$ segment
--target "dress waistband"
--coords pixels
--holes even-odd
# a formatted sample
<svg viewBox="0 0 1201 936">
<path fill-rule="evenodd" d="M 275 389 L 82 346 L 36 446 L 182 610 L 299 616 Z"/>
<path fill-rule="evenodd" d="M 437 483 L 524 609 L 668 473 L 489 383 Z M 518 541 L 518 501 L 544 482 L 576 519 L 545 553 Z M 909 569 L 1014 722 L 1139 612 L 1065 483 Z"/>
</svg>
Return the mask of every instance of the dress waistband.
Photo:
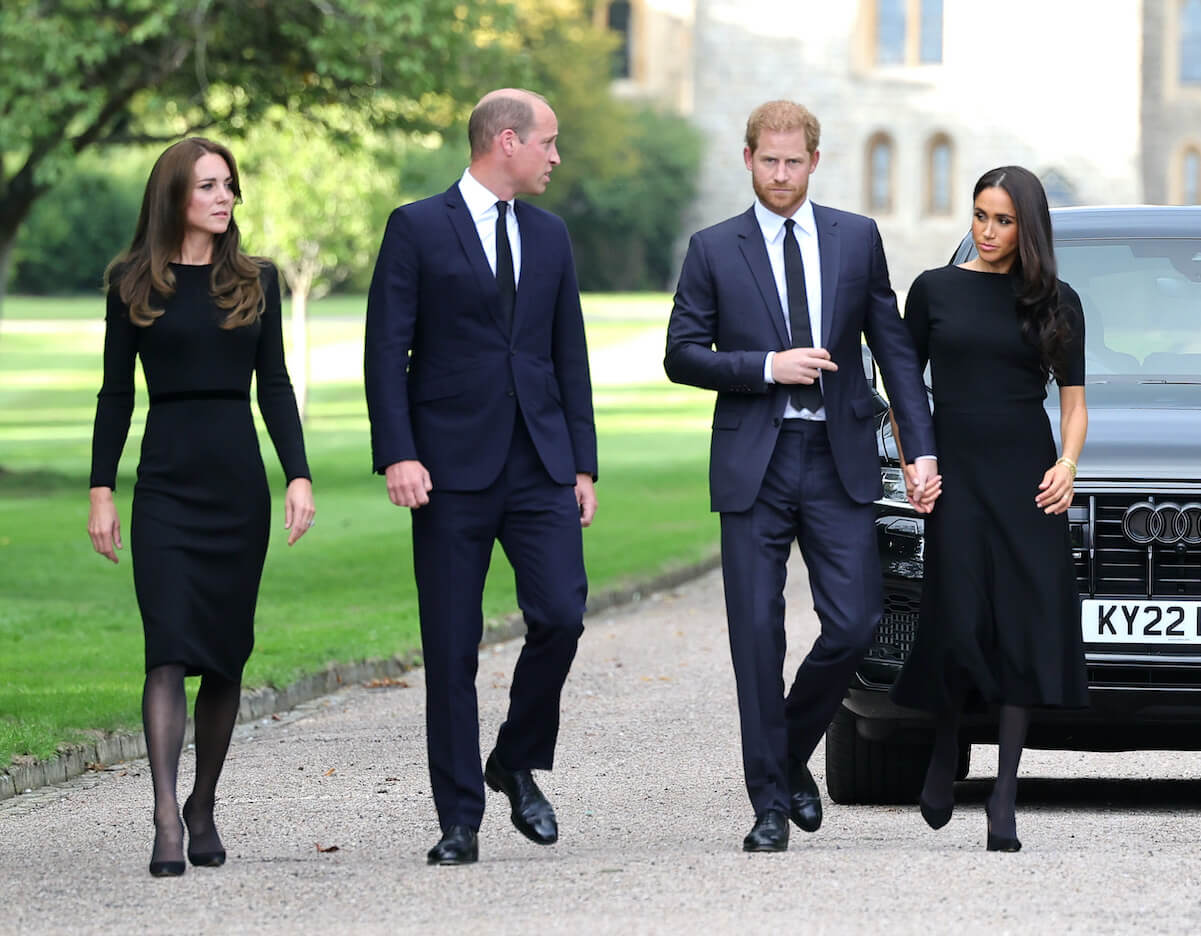
<svg viewBox="0 0 1201 936">
<path fill-rule="evenodd" d="M 210 390 L 202 390 L 156 393 L 150 394 L 149 401 L 151 405 L 190 401 L 207 401 L 218 400 L 249 401 L 249 393 L 241 390 L 214 389 Z"/>
</svg>

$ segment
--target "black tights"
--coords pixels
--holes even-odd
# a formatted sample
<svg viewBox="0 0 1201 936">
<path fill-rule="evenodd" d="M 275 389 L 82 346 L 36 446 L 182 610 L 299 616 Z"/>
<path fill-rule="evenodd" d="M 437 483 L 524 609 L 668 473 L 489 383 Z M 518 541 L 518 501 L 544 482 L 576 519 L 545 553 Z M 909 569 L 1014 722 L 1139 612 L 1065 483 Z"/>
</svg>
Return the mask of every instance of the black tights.
<svg viewBox="0 0 1201 936">
<path fill-rule="evenodd" d="M 1016 837 L 1016 809 L 1017 775 L 1029 721 L 1029 708 L 1002 704 L 999 711 L 998 741 L 999 745 L 997 779 L 986 804 L 993 834 L 1003 837 Z M 951 805 L 953 801 L 953 786 L 958 760 L 959 711 L 957 707 L 936 721 L 935 741 L 920 797 L 929 805 L 937 808 Z"/>
<path fill-rule="evenodd" d="M 155 838 L 152 861 L 175 861 L 183 859 L 183 834 L 176 792 L 179 762 L 187 723 L 187 707 L 184 686 L 185 667 L 176 663 L 153 667 L 146 675 L 142 706 L 144 729 L 153 782 Z M 184 806 L 183 815 L 189 834 L 189 851 L 202 853 L 220 851 L 222 845 L 213 821 L 216 788 L 240 705 L 241 682 L 206 673 L 202 678 L 194 709 L 196 773 L 192 792 Z"/>
</svg>

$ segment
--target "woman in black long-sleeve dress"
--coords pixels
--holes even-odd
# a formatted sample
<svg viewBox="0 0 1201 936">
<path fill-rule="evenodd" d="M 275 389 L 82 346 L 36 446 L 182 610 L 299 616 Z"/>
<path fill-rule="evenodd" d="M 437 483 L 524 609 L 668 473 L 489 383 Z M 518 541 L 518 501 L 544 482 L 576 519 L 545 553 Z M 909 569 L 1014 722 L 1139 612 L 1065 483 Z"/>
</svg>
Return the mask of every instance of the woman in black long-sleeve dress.
<svg viewBox="0 0 1201 936">
<path fill-rule="evenodd" d="M 1047 202 L 1039 180 L 1025 169 L 1009 166 L 987 172 L 974 187 L 972 233 L 979 256 L 963 265 L 928 270 L 918 277 L 907 296 L 905 320 L 923 362 L 931 362 L 934 417 L 942 490 L 926 525 L 925 574 L 918 630 L 912 650 L 893 692 L 897 703 L 936 714 L 936 740 L 920 801 L 922 816 L 936 829 L 951 819 L 959 711 L 969 690 L 1000 707 L 998 777 L 987 804 L 989 850 L 1016 851 L 1016 777 L 1031 707 L 1076 707 L 1088 704 L 1076 582 L 1066 512 L 1071 503 L 1076 465 L 1088 429 L 1084 385 L 1084 319 L 1078 295 L 1057 277 Z M 1043 403 L 1051 376 L 1059 384 L 1062 451 L 1058 456 Z"/>
<path fill-rule="evenodd" d="M 271 264 L 242 253 L 232 209 L 241 196 L 235 161 L 225 146 L 193 137 L 167 148 L 150 173 L 132 245 L 109 266 L 103 385 L 99 394 L 93 438 L 89 531 L 95 550 L 115 563 L 122 541 L 112 493 L 133 410 L 135 357 L 141 358 L 150 401 L 134 490 L 131 533 L 135 588 L 145 635 L 144 727 L 153 780 L 155 837 L 149 872 L 160 877 L 184 873 L 184 824 L 188 859 L 198 867 L 224 864 L 225 852 L 213 820 L 216 787 L 239 708 L 242 671 L 252 649 L 255 606 L 269 537 L 270 494 L 249 403 L 251 376 L 256 376 L 258 405 L 286 474 L 285 521 L 291 546 L 313 524 L 314 506 L 299 416 L 284 360 L 278 274 Z M 177 772 L 187 720 L 184 678 L 202 676 L 194 710 L 196 778 L 181 815 L 176 798 Z"/>
</svg>

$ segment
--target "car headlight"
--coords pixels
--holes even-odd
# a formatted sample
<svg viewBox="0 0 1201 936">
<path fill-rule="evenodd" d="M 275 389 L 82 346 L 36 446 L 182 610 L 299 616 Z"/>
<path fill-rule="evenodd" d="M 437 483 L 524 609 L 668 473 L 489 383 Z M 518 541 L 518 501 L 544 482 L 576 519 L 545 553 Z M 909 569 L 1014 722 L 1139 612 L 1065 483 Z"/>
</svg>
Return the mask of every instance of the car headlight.
<svg viewBox="0 0 1201 936">
<path fill-rule="evenodd" d="M 883 500 L 907 505 L 906 486 L 903 472 L 900 468 L 892 467 L 883 467 L 881 471 L 883 490 Z"/>
</svg>

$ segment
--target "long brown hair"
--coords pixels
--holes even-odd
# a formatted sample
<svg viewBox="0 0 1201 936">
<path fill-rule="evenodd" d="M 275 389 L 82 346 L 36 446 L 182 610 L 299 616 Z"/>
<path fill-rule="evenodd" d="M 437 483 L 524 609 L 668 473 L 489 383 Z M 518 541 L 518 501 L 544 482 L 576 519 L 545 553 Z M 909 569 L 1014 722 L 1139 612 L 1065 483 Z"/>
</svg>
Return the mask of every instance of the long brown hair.
<svg viewBox="0 0 1201 936">
<path fill-rule="evenodd" d="M 106 286 L 116 284 L 134 325 L 149 326 L 165 311 L 160 306 L 175 293 L 175 275 L 168 264 L 180 253 L 186 230 L 186 214 L 194 183 L 194 165 L 207 153 L 219 155 L 228 165 L 236 202 L 242 200 L 236 161 L 227 147 L 201 137 L 191 137 L 171 145 L 157 158 L 146 186 L 134 236 L 130 246 L 111 262 L 105 273 Z M 214 236 L 210 291 L 219 308 L 229 311 L 220 327 L 231 329 L 251 324 L 261 316 L 266 301 L 260 281 L 261 263 L 240 250 L 240 234 L 232 212 L 226 232 Z"/>
</svg>

